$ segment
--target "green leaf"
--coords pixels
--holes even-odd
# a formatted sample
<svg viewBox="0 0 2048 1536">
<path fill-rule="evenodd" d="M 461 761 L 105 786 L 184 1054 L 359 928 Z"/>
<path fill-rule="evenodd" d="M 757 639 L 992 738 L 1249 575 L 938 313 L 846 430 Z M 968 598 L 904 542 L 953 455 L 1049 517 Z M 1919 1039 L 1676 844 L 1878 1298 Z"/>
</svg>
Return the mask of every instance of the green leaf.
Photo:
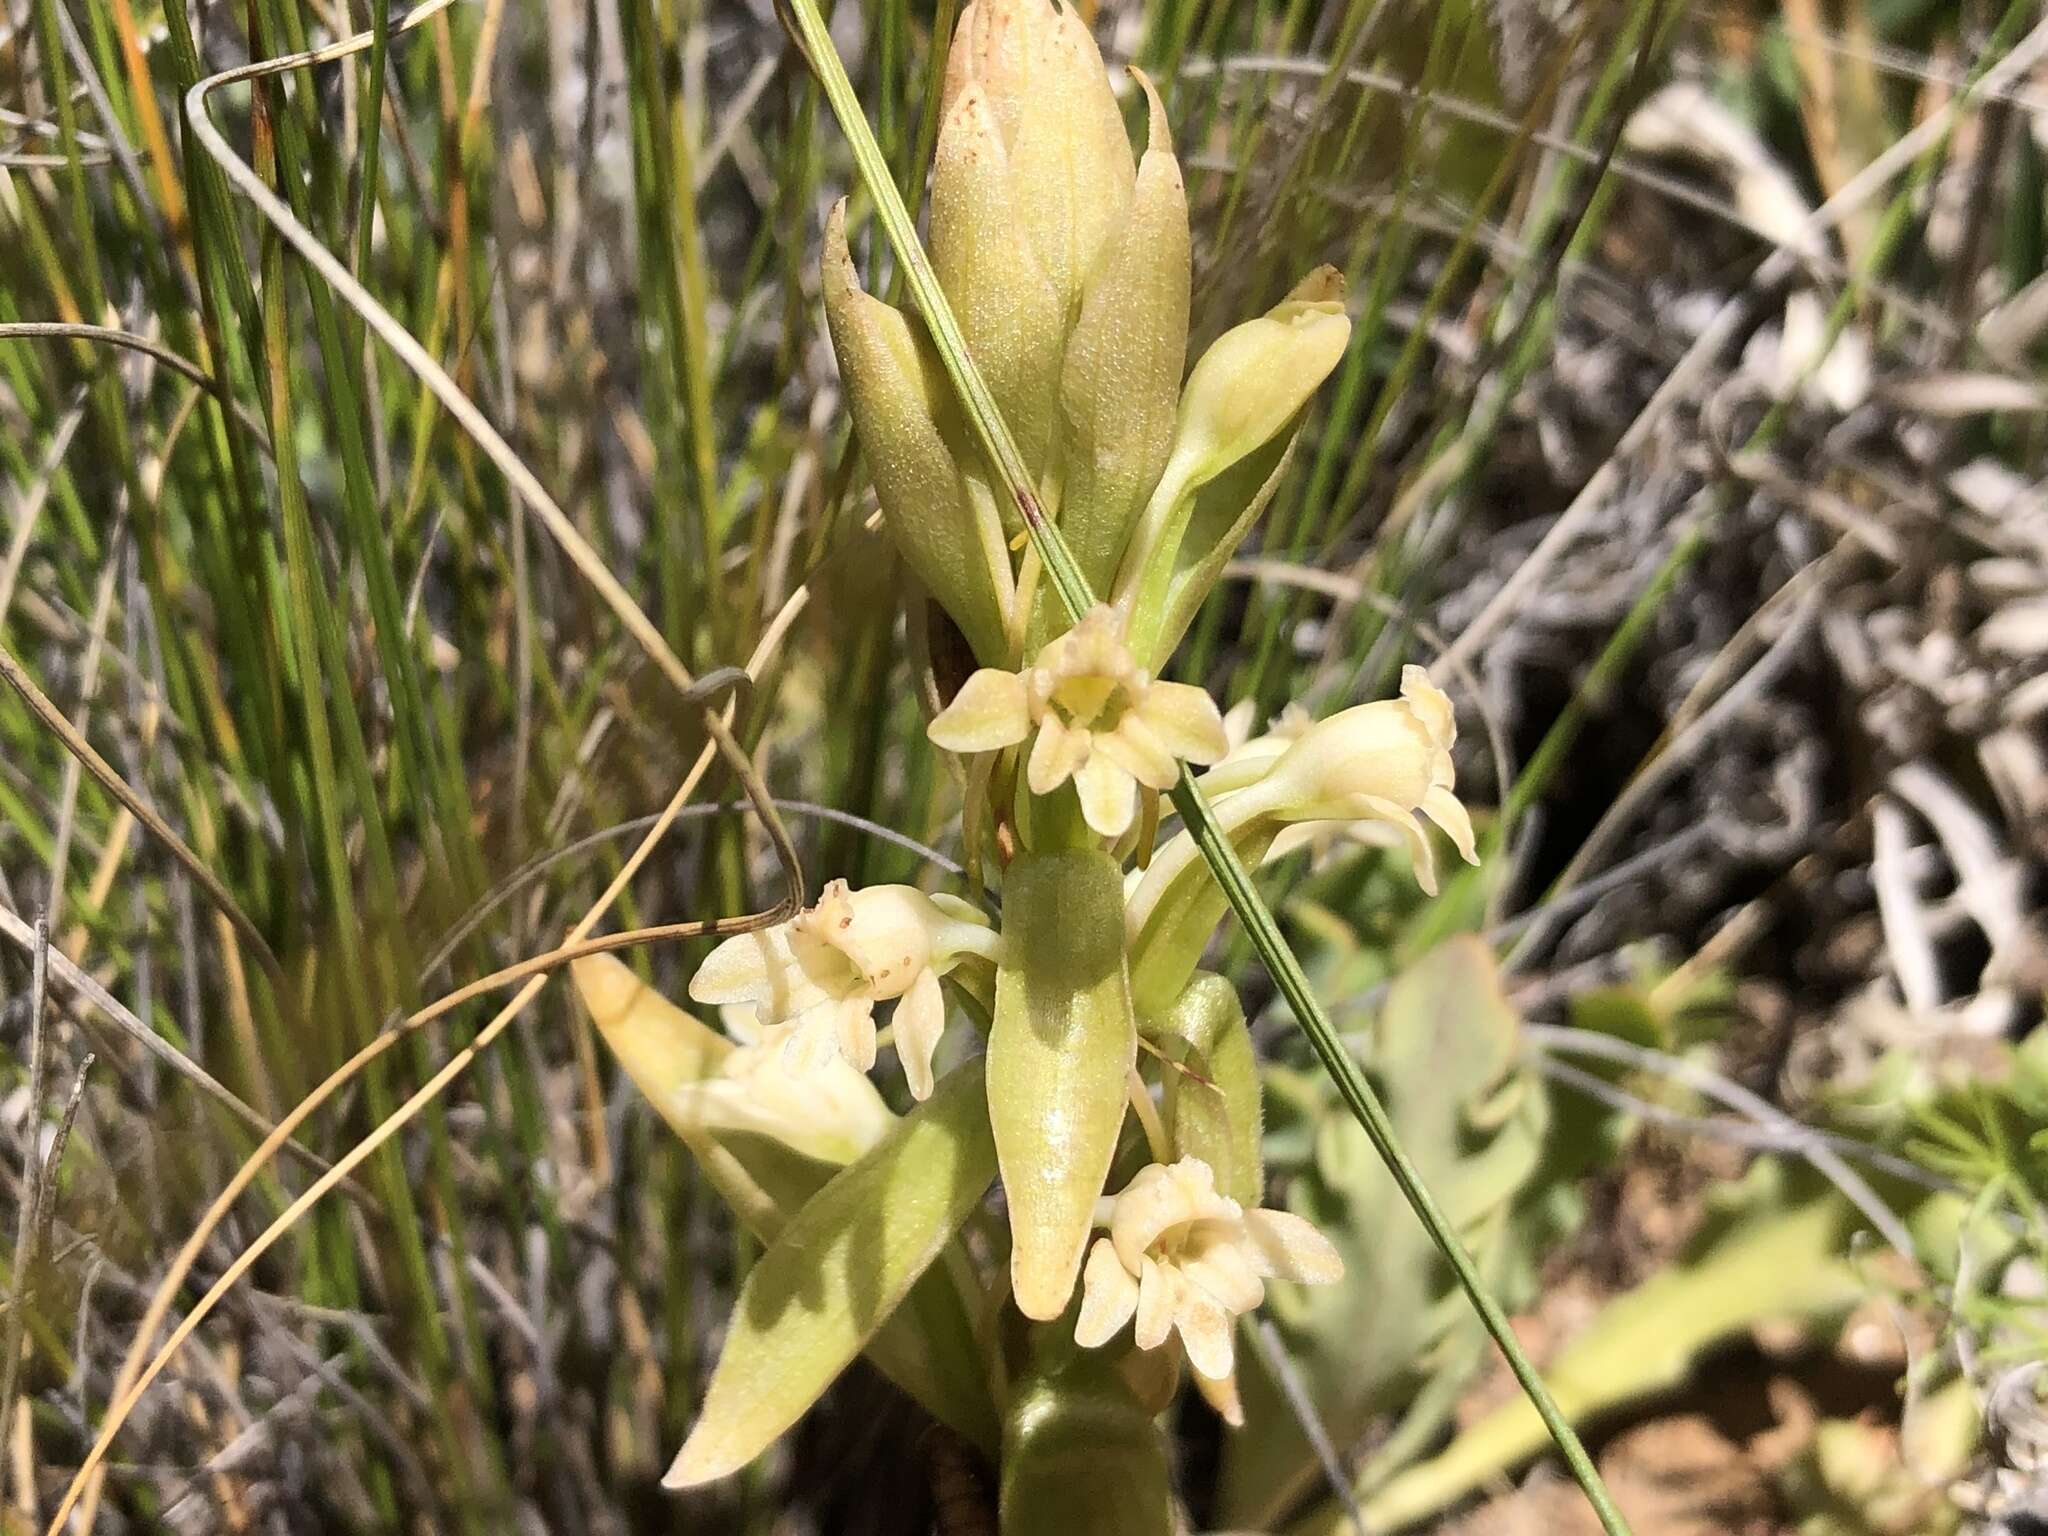
<svg viewBox="0 0 2048 1536">
<path fill-rule="evenodd" d="M 1405 1201 L 1363 1131 L 1310 1082 L 1307 1094 L 1275 1093 L 1277 1119 L 1292 1099 L 1310 1101 L 1312 1155 L 1289 1181 L 1289 1205 L 1337 1244 L 1346 1265 L 1341 1284 L 1312 1288 L 1276 1283 L 1268 1289 L 1268 1308 L 1322 1420 L 1338 1445 L 1357 1442 L 1382 1413 L 1403 1412 L 1403 1443 L 1435 1434 L 1466 1376 L 1479 1362 L 1483 1338 L 1477 1319 L 1460 1306 L 1433 1242 L 1404 1209 Z M 1492 955 L 1481 941 L 1467 935 L 1439 947 L 1397 976 L 1373 1025 L 1366 1064 L 1381 1085 L 1397 1135 L 1495 1289 L 1509 1269 L 1512 1202 L 1536 1173 L 1548 1107 L 1540 1085 L 1517 1060 L 1521 1021 L 1505 999 Z M 1255 1365 L 1241 1382 L 1248 1425 L 1226 1445 L 1221 1519 L 1233 1525 L 1266 1530 L 1319 1476 L 1318 1462 L 1273 1381 Z"/>
<path fill-rule="evenodd" d="M 1170 1061 L 1163 1073 L 1163 1117 L 1176 1155 L 1199 1157 L 1213 1169 L 1219 1191 L 1248 1208 L 1260 1205 L 1264 1184 L 1261 1145 L 1262 1094 L 1256 1054 L 1236 990 L 1226 978 L 1212 974 L 1197 974 L 1170 1011 L 1148 1024 L 1148 1038 L 1155 1038 Z"/>
<path fill-rule="evenodd" d="M 1123 1121 L 1136 1038 L 1125 962 L 1122 879 L 1116 862 L 1103 851 L 1072 851 L 1020 855 L 1010 865 L 1004 883 L 1003 948 L 988 1055 L 989 1106 L 1011 1220 L 1013 1291 L 1020 1311 L 1036 1320 L 1056 1319 L 1067 1307 Z"/>
<path fill-rule="evenodd" d="M 1136 1398 L 1108 1351 L 1072 1351 L 1050 1367 L 1040 1365 L 1017 1382 L 1004 1432 L 1000 1513 L 1003 1536 L 1167 1536 L 1175 1529 L 1163 1444 L 1149 1412 Z"/>
<path fill-rule="evenodd" d="M 616 957 L 601 954 L 576 962 L 571 970 L 578 992 L 600 1034 L 633 1081 L 675 1131 L 717 1193 L 753 1235 L 769 1244 L 857 1151 L 830 1156 L 805 1155 L 858 1141 L 860 1149 L 872 1145 L 896 1122 L 866 1079 L 847 1068 L 825 1101 L 851 1113 L 836 1127 L 817 1114 L 793 1147 L 756 1128 L 706 1118 L 702 1086 L 734 1050 L 732 1043 L 646 985 Z M 920 1276 L 904 1305 L 868 1340 L 865 1352 L 872 1363 L 938 1420 L 987 1449 L 995 1445 L 997 1430 L 973 1325 L 958 1291 L 943 1273 Z"/>
<path fill-rule="evenodd" d="M 1846 1311 L 1870 1288 L 1845 1253 L 1854 1211 L 1832 1191 L 1775 1209 L 1771 1204 L 1783 1182 L 1767 1163 L 1747 1183 L 1751 1201 L 1743 1219 L 1715 1226 L 1700 1252 L 1614 1300 L 1551 1361 L 1547 1374 L 1559 1405 L 1577 1422 L 1679 1384 L 1703 1351 L 1768 1319 L 1813 1317 Z M 1388 1532 L 1416 1523 L 1508 1473 L 1543 1449 L 1548 1438 L 1541 1420 L 1524 1399 L 1503 1404 L 1467 1428 L 1443 1452 L 1395 1477 L 1363 1509 L 1369 1529 Z M 1295 1529 L 1330 1536 L 1351 1528 L 1336 1506 L 1326 1506 Z"/>
<path fill-rule="evenodd" d="M 957 1070 L 865 1156 L 839 1173 L 791 1219 L 750 1272 L 737 1301 L 725 1346 L 708 1388 L 702 1414 L 663 1481 L 671 1489 L 699 1485 L 742 1468 L 798 1420 L 887 1321 L 984 1193 L 995 1172 L 995 1155 L 985 1113 L 983 1074 L 977 1061 Z"/>
</svg>

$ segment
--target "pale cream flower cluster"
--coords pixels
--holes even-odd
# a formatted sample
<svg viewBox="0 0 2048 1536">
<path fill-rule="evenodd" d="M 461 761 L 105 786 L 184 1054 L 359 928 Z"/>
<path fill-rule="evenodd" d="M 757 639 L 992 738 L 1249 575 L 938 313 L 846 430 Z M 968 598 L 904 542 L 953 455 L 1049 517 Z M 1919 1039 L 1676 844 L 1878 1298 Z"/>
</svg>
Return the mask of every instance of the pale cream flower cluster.
<svg viewBox="0 0 2048 1536">
<path fill-rule="evenodd" d="M 760 1049 L 777 1047 L 790 1070 L 800 1074 L 836 1057 L 864 1072 L 873 1066 L 878 1045 L 873 1013 L 878 1002 L 900 999 L 894 1017 L 896 1048 L 913 1095 L 923 1100 L 933 1088 L 932 1060 L 946 1020 L 940 978 L 969 956 L 995 959 L 998 936 L 976 908 L 953 897 L 928 895 L 905 884 L 852 889 L 843 879 L 828 884 L 815 905 L 786 923 L 726 940 L 707 957 L 690 984 L 690 996 L 698 1002 L 752 1007 L 761 1023 Z"/>
<path fill-rule="evenodd" d="M 1436 855 L 1417 815 L 1437 823 L 1467 865 L 1479 863 L 1479 850 L 1473 841 L 1473 820 L 1455 795 L 1451 751 L 1458 740 L 1458 723 L 1448 695 L 1418 666 L 1401 667 L 1401 695 L 1340 711 L 1324 721 L 1311 721 L 1290 707 L 1266 734 L 1246 741 L 1199 779 L 1204 795 L 1217 799 L 1224 821 L 1241 821 L 1254 806 L 1294 827 L 1335 822 L 1355 830 L 1366 822 L 1391 827 L 1409 850 L 1421 890 L 1436 896 Z"/>
<path fill-rule="evenodd" d="M 1107 1206 L 1107 1235 L 1093 1243 L 1086 1265 L 1075 1339 L 1083 1347 L 1100 1347 L 1135 1320 L 1134 1341 L 1141 1350 L 1155 1350 L 1177 1334 L 1200 1386 L 1231 1422 L 1239 1422 L 1233 1380 L 1235 1319 L 1262 1304 L 1266 1279 L 1277 1278 L 1312 1284 L 1332 1283 L 1342 1277 L 1343 1264 L 1333 1245 L 1305 1219 L 1286 1211 L 1245 1208 L 1217 1191 L 1212 1169 L 1200 1158 L 1184 1157 L 1174 1164 L 1146 1166 Z"/>
<path fill-rule="evenodd" d="M 1137 664 L 1125 642 L 1123 617 L 1108 605 L 1098 605 L 1072 629 L 1042 648 L 1035 664 L 1015 673 L 987 667 L 970 676 L 950 705 L 931 722 L 927 734 L 937 746 L 967 755 L 1015 746 L 1036 732 L 1026 766 L 1026 782 L 1033 795 L 1047 796 L 1072 779 L 1088 827 L 1113 840 L 1131 827 L 1139 784 L 1160 792 L 1175 783 L 1178 759 L 1205 765 L 1223 758 L 1229 746 L 1220 712 L 1205 691 L 1192 685 L 1158 681 Z"/>
</svg>

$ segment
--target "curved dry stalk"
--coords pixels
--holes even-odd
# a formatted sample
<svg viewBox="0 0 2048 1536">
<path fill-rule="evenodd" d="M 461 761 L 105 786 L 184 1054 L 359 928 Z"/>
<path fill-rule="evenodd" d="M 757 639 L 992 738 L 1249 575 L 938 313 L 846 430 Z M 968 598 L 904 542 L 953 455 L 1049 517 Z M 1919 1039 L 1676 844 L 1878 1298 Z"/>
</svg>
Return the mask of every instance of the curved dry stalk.
<svg viewBox="0 0 2048 1536">
<path fill-rule="evenodd" d="M 236 155 L 206 111 L 207 96 L 224 87 L 333 62 L 371 48 L 375 35 L 367 29 L 320 48 L 253 62 L 200 79 L 184 95 L 185 116 L 196 140 L 238 190 L 293 249 L 399 358 L 492 462 L 628 632 L 682 694 L 691 695 L 698 683 L 646 614 L 534 474 L 475 403 L 415 337 L 350 272 L 345 264 L 315 238 L 249 164 Z M 800 861 L 764 784 L 718 710 L 707 704 L 702 712 L 705 729 L 751 800 L 789 877 L 788 907 L 801 908 L 805 897 Z M 447 8 L 454 0 L 424 0 L 388 27 L 393 36 L 415 28 Z"/>
<path fill-rule="evenodd" d="M 102 343 L 147 354 L 172 370 L 205 387 L 217 396 L 225 398 L 226 392 L 221 383 L 197 363 L 172 350 L 136 333 L 115 327 L 71 322 L 35 321 L 0 323 L 0 339 L 75 339 Z"/>
<path fill-rule="evenodd" d="M 224 384 L 200 364 L 138 333 L 111 326 L 57 321 L 0 322 L 0 340 L 78 340 L 140 352 L 201 387 L 235 411 L 245 427 L 251 429 L 268 453 L 268 443 L 260 421 L 244 406 L 232 399 Z"/>
<path fill-rule="evenodd" d="M 502 1034 L 540 991 L 551 971 L 584 955 L 669 939 L 730 934 L 767 926 L 789 915 L 788 903 L 745 916 L 702 920 L 591 938 L 590 934 L 678 818 L 717 754 L 716 742 L 705 745 L 671 799 L 608 886 L 556 948 L 469 983 L 435 1000 L 372 1039 L 293 1108 L 242 1166 L 208 1208 L 154 1292 L 115 1383 L 108 1413 L 90 1451 L 72 1480 L 47 1531 L 59 1536 L 73 1507 L 80 1509 L 82 1527 L 90 1529 L 101 1483 L 100 1468 L 112 1441 L 147 1389 L 184 1342 L 238 1280 L 308 1209 L 408 1123 Z M 343 1086 L 404 1037 L 483 993 L 522 979 L 525 984 L 462 1050 L 290 1205 L 238 1255 L 143 1367 L 141 1360 L 199 1254 L 237 1200 L 296 1129 Z M 799 587 L 767 628 L 744 672 L 757 678 L 810 598 L 808 587 Z M 724 687 L 731 679 L 726 671 L 695 685 Z M 733 706 L 726 704 L 720 723 L 728 728 Z"/>
</svg>

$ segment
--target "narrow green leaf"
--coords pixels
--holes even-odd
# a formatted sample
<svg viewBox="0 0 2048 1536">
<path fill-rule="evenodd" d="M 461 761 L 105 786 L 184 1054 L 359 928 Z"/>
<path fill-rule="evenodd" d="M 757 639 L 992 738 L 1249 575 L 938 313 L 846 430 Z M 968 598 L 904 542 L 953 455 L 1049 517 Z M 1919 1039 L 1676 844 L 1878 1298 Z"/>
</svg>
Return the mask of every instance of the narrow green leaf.
<svg viewBox="0 0 2048 1536">
<path fill-rule="evenodd" d="M 1009 866 L 1004 885 L 1003 948 L 988 1055 L 989 1107 L 1011 1216 L 1013 1294 L 1022 1313 L 1040 1321 L 1058 1317 L 1067 1307 L 1123 1120 L 1136 1039 L 1124 953 L 1122 880 L 1115 860 L 1097 849 L 1021 855 Z"/>
<path fill-rule="evenodd" d="M 976 1061 L 957 1070 L 865 1156 L 842 1171 L 794 1216 L 752 1269 L 738 1297 L 725 1347 L 709 1385 L 702 1413 L 663 1481 L 671 1489 L 700 1485 L 741 1469 L 799 1419 L 888 1320 L 985 1192 L 996 1170 L 981 1065 Z"/>
</svg>

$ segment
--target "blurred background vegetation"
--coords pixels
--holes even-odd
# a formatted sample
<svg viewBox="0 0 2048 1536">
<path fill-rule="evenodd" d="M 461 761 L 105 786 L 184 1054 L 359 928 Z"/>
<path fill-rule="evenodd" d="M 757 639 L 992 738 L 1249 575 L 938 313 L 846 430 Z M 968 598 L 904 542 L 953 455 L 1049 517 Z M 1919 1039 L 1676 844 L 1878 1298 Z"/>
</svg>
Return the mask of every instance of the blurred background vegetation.
<svg viewBox="0 0 2048 1536">
<path fill-rule="evenodd" d="M 1176 667 L 1255 719 L 1375 698 L 1422 660 L 1460 706 L 1460 792 L 1482 815 L 1487 861 L 1423 903 L 1383 848 L 1337 841 L 1268 871 L 1275 907 L 1641 1532 L 2026 1532 L 2048 1523 L 2048 1052 L 2043 894 L 2048 852 L 2047 30 L 2035 6 L 1991 0 L 1349 0 L 1103 0 L 1105 56 L 1146 66 L 1167 93 L 1195 214 L 1195 346 L 1323 260 L 1350 275 L 1355 336 L 1285 485 Z M 704 725 L 472 438 L 196 139 L 185 93 L 213 73 L 372 31 L 366 52 L 207 97 L 228 146 L 483 410 L 693 671 L 743 663 L 800 586 L 810 598 L 740 704 L 739 731 L 818 881 L 951 880 L 953 786 L 924 747 L 892 548 L 873 530 L 816 298 L 819 228 L 854 180 L 842 142 L 768 0 L 463 0 L 409 25 L 336 0 L 161 7 L 152 0 L 9 0 L 0 10 L 0 853 L 1 1530 L 41 1531 L 97 1428 L 168 1261 L 260 1135 L 392 1017 L 559 942 L 703 747 Z M 986 1474 L 863 1366 L 744 1479 L 677 1502 L 656 1484 L 691 1415 L 748 1248 L 558 987 L 230 1292 L 122 1431 L 97 1502 L 97 1531 L 982 1531 Z M 1414 1223 L 1269 1000 L 1268 1158 L 1282 1189 L 1347 1248 L 1345 1287 L 1275 1300 L 1242 1435 L 1191 1406 L 1172 1427 L 1190 1529 L 1569 1531 L 1592 1527 Z M 325 1104 L 205 1247 L 177 1308 L 491 1016 L 487 998 L 450 1011 Z M 721 765 L 619 905 L 617 927 L 740 913 L 775 899 L 775 860 Z M 905 193 L 921 189 L 953 0 L 840 0 L 832 25 Z M 702 946 L 668 944 L 633 957 L 675 996 Z M 857 196 L 854 247 L 876 292 L 896 278 Z M 1221 962 L 1267 999 L 1247 948 L 1228 938 Z"/>
</svg>

